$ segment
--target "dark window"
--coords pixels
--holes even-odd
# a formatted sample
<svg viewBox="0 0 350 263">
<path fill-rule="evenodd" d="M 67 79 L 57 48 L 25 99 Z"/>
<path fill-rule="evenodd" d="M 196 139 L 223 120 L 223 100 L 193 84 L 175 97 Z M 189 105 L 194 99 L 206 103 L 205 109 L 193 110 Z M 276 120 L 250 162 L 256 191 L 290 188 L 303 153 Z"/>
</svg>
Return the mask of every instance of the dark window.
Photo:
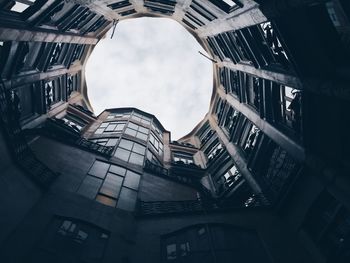
<svg viewBox="0 0 350 263">
<path fill-rule="evenodd" d="M 114 121 L 110 122 L 103 122 L 95 132 L 95 134 L 112 133 L 120 133 L 123 131 L 126 124 L 126 122 L 120 121 Z"/>
<path fill-rule="evenodd" d="M 55 217 L 47 227 L 40 241 L 34 249 L 30 257 L 30 262 L 61 262 L 59 263 L 68 262 L 83 262 L 98 263 L 102 262 L 110 234 L 105 230 L 82 221 L 69 218 Z"/>
<path fill-rule="evenodd" d="M 109 116 L 108 114 L 107 119 L 112 119 L 117 118 L 115 119 L 124 118 L 129 118 L 131 114 L 130 112 L 119 112 L 121 113 L 117 112 L 119 113 L 109 113 Z"/>
<path fill-rule="evenodd" d="M 150 135 L 149 140 L 153 149 L 161 156 L 163 155 L 163 148 L 164 148 L 163 144 L 159 138 L 153 133 L 153 130 Z"/>
<path fill-rule="evenodd" d="M 129 122 L 125 131 L 125 134 L 127 134 L 131 136 L 135 137 L 144 141 L 147 141 L 148 137 L 149 129 L 142 126 L 136 124 L 132 122 Z"/>
<path fill-rule="evenodd" d="M 227 13 L 229 13 L 239 8 L 243 7 L 243 4 L 238 0 L 208 0 L 212 3 Z"/>
<path fill-rule="evenodd" d="M 244 180 L 241 174 L 235 165 L 232 166 L 232 167 L 227 170 L 224 174 L 218 175 L 220 176 L 216 175 L 215 176 L 216 179 L 214 181 L 216 185 L 217 193 L 217 194 L 221 195 L 237 186 L 239 184 Z"/>
<path fill-rule="evenodd" d="M 156 12 L 164 14 L 168 14 L 170 15 L 174 13 L 175 9 L 176 1 L 174 0 L 144 0 L 144 6 L 153 11 Z"/>
<path fill-rule="evenodd" d="M 129 140 L 123 139 L 122 138 L 114 154 L 114 156 L 126 162 L 127 162 L 138 165 L 143 166 L 143 164 L 145 153 L 146 147 L 138 143 Z"/>
<path fill-rule="evenodd" d="M 201 146 L 205 145 L 212 137 L 215 132 L 212 130 L 208 122 L 207 121 L 199 131 L 197 134 L 198 137 L 201 143 Z"/>
<path fill-rule="evenodd" d="M 207 156 L 208 164 L 209 164 L 218 157 L 223 150 L 223 149 L 222 145 L 218 139 L 215 139 L 204 151 L 204 152 Z"/>
<path fill-rule="evenodd" d="M 141 175 L 117 165 L 96 160 L 85 178 L 79 188 L 78 193 L 90 199 L 94 199 L 99 202 L 106 205 L 123 209 L 133 211 L 136 203 L 137 194 L 141 177 Z"/>
</svg>

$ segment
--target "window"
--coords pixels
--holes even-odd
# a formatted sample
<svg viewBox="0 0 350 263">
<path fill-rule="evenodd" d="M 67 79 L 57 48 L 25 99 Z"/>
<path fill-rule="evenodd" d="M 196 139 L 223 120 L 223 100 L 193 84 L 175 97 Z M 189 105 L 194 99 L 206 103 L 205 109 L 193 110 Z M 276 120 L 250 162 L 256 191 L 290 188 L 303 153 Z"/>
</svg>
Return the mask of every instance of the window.
<svg viewBox="0 0 350 263">
<path fill-rule="evenodd" d="M 144 6 L 153 11 L 156 12 L 164 14 L 168 14 L 170 15 L 174 13 L 176 2 L 175 0 L 144 0 Z"/>
<path fill-rule="evenodd" d="M 101 138 L 97 139 L 91 139 L 91 141 L 92 141 L 99 144 L 103 146 L 116 146 L 117 142 L 118 142 L 119 138 Z"/>
<path fill-rule="evenodd" d="M 13 5 L 10 10 L 18 13 L 22 13 L 23 12 L 27 9 L 32 5 L 34 4 L 36 0 L 16 0 L 18 1 L 14 1 Z"/>
<path fill-rule="evenodd" d="M 124 128 L 126 123 L 121 121 L 114 121 L 110 122 L 103 122 L 95 132 L 95 134 L 112 133 L 120 133 L 122 132 Z"/>
<path fill-rule="evenodd" d="M 208 165 L 210 163 L 219 156 L 220 153 L 222 152 L 223 148 L 221 144 L 218 139 L 214 139 L 216 140 L 208 146 L 204 152 L 207 156 L 208 161 Z"/>
<path fill-rule="evenodd" d="M 259 32 L 260 31 L 262 30 L 262 34 L 269 50 L 272 54 L 274 62 L 278 63 L 287 69 L 289 67 L 290 63 L 289 58 L 286 51 L 283 46 L 281 41 L 271 22 L 268 22 L 260 24 Z M 254 27 L 252 27 L 252 30 L 254 30 Z M 256 34 L 256 37 L 258 37 L 258 34 Z M 261 49 L 263 49 L 262 46 Z"/>
<path fill-rule="evenodd" d="M 151 126 L 154 132 L 158 135 L 159 135 L 160 139 L 161 138 L 163 137 L 163 133 L 162 132 L 153 121 L 151 125 Z"/>
<path fill-rule="evenodd" d="M 78 193 L 90 199 L 94 199 L 99 202 L 106 205 L 119 208 L 130 211 L 133 211 L 136 203 L 137 194 L 141 177 L 141 175 L 132 171 L 116 165 L 96 160 L 79 188 Z"/>
<path fill-rule="evenodd" d="M 104 254 L 110 235 L 107 231 L 83 221 L 69 218 L 59 217 L 57 216 L 51 221 L 36 247 L 32 251 L 31 255 L 29 257 L 29 262 L 57 262 L 58 258 L 60 262 L 81 262 L 98 263 L 102 262 Z"/>
<path fill-rule="evenodd" d="M 147 159 L 153 163 L 161 166 L 162 164 L 154 154 L 148 149 L 147 152 L 146 157 L 147 155 Z"/>
<path fill-rule="evenodd" d="M 198 137 L 201 142 L 201 146 L 202 146 L 211 139 L 214 133 L 215 133 L 211 128 L 208 122 L 207 121 L 199 131 L 197 134 Z"/>
<path fill-rule="evenodd" d="M 125 134 L 127 134 L 131 136 L 135 137 L 144 141 L 147 141 L 148 137 L 149 129 L 142 126 L 140 126 L 132 122 L 129 122 L 127 127 L 125 131 Z"/>
<path fill-rule="evenodd" d="M 126 162 L 127 162 L 138 165 L 143 166 L 144 157 L 145 153 L 146 147 L 138 143 L 129 140 L 123 139 L 121 139 L 121 140 L 114 155 L 116 157 Z"/>
<path fill-rule="evenodd" d="M 257 142 L 259 138 L 260 130 L 254 125 L 252 125 L 247 136 L 248 137 L 243 137 L 241 142 L 242 148 L 246 156 L 250 156 L 251 153 L 257 143 Z M 251 125 L 247 125 L 248 127 Z M 245 136 L 245 134 L 242 135 Z"/>
<path fill-rule="evenodd" d="M 282 86 L 280 92 L 281 112 L 280 111 L 281 117 L 281 122 L 292 128 L 298 133 L 300 133 L 301 129 L 301 91 L 292 88 L 287 86 Z"/>
<path fill-rule="evenodd" d="M 230 169 L 223 174 L 218 177 L 216 175 L 216 180 L 215 180 L 217 192 L 219 195 L 222 194 L 228 190 L 232 189 L 233 188 L 239 184 L 243 179 L 244 182 L 244 180 L 241 174 L 235 165 L 233 165 Z"/>
<path fill-rule="evenodd" d="M 180 152 L 174 152 L 173 155 L 173 159 L 175 163 L 192 164 L 194 163 L 193 159 L 193 155 L 191 154 Z"/>
<path fill-rule="evenodd" d="M 229 13 L 239 8 L 243 7 L 243 5 L 240 1 L 236 0 L 208 0 L 212 3 L 227 13 Z"/>
<path fill-rule="evenodd" d="M 234 94 L 235 95 L 239 94 L 239 76 L 237 71 L 232 70 L 225 67 L 221 68 L 220 69 L 220 81 L 224 88 L 226 93 Z"/>
<path fill-rule="evenodd" d="M 230 137 L 235 129 L 236 126 L 238 121 L 239 116 L 239 112 L 234 109 L 233 107 L 229 107 L 229 109 L 226 114 L 222 125 L 227 133 L 228 133 L 229 137 Z"/>
<path fill-rule="evenodd" d="M 226 101 L 223 100 L 219 98 L 216 104 L 215 113 L 218 119 L 218 123 L 222 122 L 221 121 L 221 117 L 223 116 L 225 105 L 226 107 Z"/>
<path fill-rule="evenodd" d="M 134 120 L 141 123 L 148 125 L 151 123 L 151 119 L 135 112 L 134 112 L 131 117 Z"/>
<path fill-rule="evenodd" d="M 123 1 L 117 2 L 106 5 L 113 10 L 119 9 L 124 7 L 131 6 L 131 2 L 130 4 L 129 0 L 125 0 Z"/>
<path fill-rule="evenodd" d="M 131 113 L 129 112 L 126 112 L 122 113 L 110 113 L 107 117 L 107 119 L 124 118 L 129 118 Z"/>
<path fill-rule="evenodd" d="M 151 132 L 149 140 L 151 144 L 153 149 L 161 156 L 163 155 L 163 144 L 153 132 Z"/>
<path fill-rule="evenodd" d="M 80 131 L 84 128 L 87 123 L 83 120 L 80 118 L 69 113 L 67 114 L 66 114 L 64 118 L 62 118 L 66 125 L 68 125 L 74 129 Z"/>
</svg>

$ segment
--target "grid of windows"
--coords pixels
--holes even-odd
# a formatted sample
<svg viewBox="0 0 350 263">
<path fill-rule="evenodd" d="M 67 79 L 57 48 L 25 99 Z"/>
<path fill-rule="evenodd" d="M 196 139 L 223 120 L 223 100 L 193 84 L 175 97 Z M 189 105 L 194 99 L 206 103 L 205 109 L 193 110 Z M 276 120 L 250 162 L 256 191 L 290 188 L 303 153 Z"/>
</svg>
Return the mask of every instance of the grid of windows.
<svg viewBox="0 0 350 263">
<path fill-rule="evenodd" d="M 138 189 L 141 175 L 116 165 L 96 160 L 79 188 L 78 193 L 88 198 L 93 199 L 106 205 L 119 208 L 130 211 L 133 211 L 136 203 Z"/>
<path fill-rule="evenodd" d="M 112 133 L 120 133 L 122 132 L 124 128 L 126 123 L 124 122 L 118 121 L 114 121 L 112 122 L 103 122 L 95 132 L 95 134 Z"/>
<path fill-rule="evenodd" d="M 151 132 L 149 140 L 154 150 L 161 156 L 163 155 L 163 148 L 164 148 L 163 144 L 157 137 L 153 132 Z"/>
<path fill-rule="evenodd" d="M 138 138 L 142 140 L 147 141 L 148 137 L 149 129 L 138 125 L 132 122 L 129 122 L 127 127 L 124 133 L 134 137 Z"/>
<path fill-rule="evenodd" d="M 97 139 L 93 139 L 90 141 L 92 141 L 99 144 L 103 146 L 116 146 L 117 142 L 118 142 L 119 138 L 101 138 Z"/>
<path fill-rule="evenodd" d="M 226 58 L 231 60 L 234 63 L 238 63 L 245 61 L 253 65 L 257 68 L 263 68 L 272 66 L 287 70 L 291 70 L 291 64 L 285 49 L 280 40 L 277 32 L 273 27 L 270 21 L 259 25 L 256 25 L 238 30 L 234 31 L 224 32 L 212 37 L 207 37 L 208 43 L 216 56 L 217 55 L 223 62 Z"/>
<path fill-rule="evenodd" d="M 238 71 L 234 73 L 234 80 L 228 79 L 233 73 L 233 71 L 228 72 L 226 69 L 221 72 L 225 77 L 222 81 L 222 83 L 226 92 L 231 94 L 242 103 L 246 103 L 250 105 L 252 109 L 259 113 L 261 118 L 263 118 L 267 121 L 280 127 L 288 134 L 297 138 L 295 139 L 301 139 L 302 123 L 302 94 L 301 90 L 286 86 L 266 79 L 258 78 L 246 73 Z M 229 104 L 219 99 L 216 106 L 216 113 L 218 117 L 220 126 L 223 126 L 224 119 L 232 115 L 232 109 L 228 115 L 228 111 Z"/>
<path fill-rule="evenodd" d="M 131 117 L 134 120 L 141 123 L 145 124 L 150 125 L 151 121 L 151 119 L 135 112 L 134 112 Z"/>
<path fill-rule="evenodd" d="M 129 140 L 123 139 L 121 139 L 121 140 L 114 155 L 116 157 L 124 161 L 134 164 L 138 165 L 143 166 L 143 164 L 145 153 L 146 147 L 138 143 Z"/>
</svg>

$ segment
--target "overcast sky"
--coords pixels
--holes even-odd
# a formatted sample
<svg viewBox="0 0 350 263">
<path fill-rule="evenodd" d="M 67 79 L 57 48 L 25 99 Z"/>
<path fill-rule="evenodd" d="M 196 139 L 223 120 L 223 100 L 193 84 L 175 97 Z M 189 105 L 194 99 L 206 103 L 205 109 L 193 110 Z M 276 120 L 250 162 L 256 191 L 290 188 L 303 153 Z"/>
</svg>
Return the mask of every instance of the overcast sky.
<svg viewBox="0 0 350 263">
<path fill-rule="evenodd" d="M 172 140 L 176 140 L 190 132 L 208 111 L 213 82 L 212 62 L 200 55 L 198 51 L 205 52 L 192 35 L 185 30 L 180 24 L 173 20 L 160 18 L 139 18 L 122 21 L 117 25 L 113 39 L 110 39 L 111 31 L 107 33 L 107 37 L 99 42 L 90 56 L 86 68 L 86 74 L 89 98 L 96 116 L 106 108 L 129 107 L 135 107 L 155 115 L 160 120 L 164 127 L 172 133 Z"/>
</svg>

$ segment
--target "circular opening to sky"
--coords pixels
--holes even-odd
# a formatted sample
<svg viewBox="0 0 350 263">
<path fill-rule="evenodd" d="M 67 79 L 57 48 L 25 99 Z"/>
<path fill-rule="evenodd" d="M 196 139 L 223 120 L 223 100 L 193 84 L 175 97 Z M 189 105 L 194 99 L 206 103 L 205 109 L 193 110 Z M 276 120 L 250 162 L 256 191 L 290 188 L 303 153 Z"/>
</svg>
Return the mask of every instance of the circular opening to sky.
<svg viewBox="0 0 350 263">
<path fill-rule="evenodd" d="M 197 52 L 200 51 L 207 54 L 192 35 L 176 21 L 164 18 L 138 18 L 122 21 L 117 26 L 113 38 L 110 40 L 111 30 L 96 46 L 87 63 L 86 74 L 89 98 L 95 113 L 99 115 L 105 108 L 135 107 L 154 115 L 159 119 L 165 128 L 172 132 L 172 138 L 178 139 L 191 131 L 204 117 L 208 111 L 212 91 L 213 79 L 212 62 Z"/>
</svg>

